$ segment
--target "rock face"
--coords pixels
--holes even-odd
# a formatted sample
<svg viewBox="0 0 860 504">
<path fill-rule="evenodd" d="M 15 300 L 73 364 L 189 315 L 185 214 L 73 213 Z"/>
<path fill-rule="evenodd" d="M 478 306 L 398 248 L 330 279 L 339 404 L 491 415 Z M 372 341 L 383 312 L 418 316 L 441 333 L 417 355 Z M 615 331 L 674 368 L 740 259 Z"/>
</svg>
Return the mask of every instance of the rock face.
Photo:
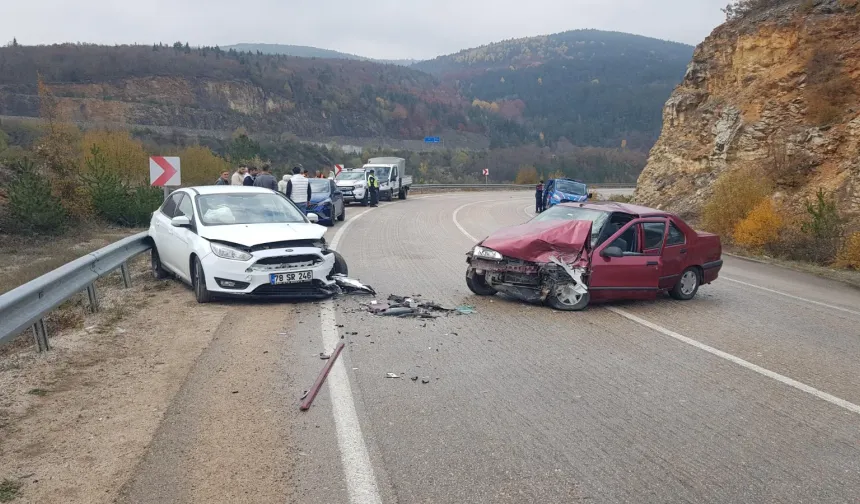
<svg viewBox="0 0 860 504">
<path fill-rule="evenodd" d="M 719 26 L 696 50 L 684 78 L 664 107 L 662 132 L 639 179 L 635 197 L 638 202 L 678 213 L 686 217 L 695 217 L 710 194 L 711 183 L 725 171 L 737 167 L 751 167 L 774 180 L 776 190 L 798 205 L 821 188 L 836 195 L 840 210 L 856 224 L 860 224 L 860 11 L 856 0 L 786 1 L 777 8 Z"/>
</svg>

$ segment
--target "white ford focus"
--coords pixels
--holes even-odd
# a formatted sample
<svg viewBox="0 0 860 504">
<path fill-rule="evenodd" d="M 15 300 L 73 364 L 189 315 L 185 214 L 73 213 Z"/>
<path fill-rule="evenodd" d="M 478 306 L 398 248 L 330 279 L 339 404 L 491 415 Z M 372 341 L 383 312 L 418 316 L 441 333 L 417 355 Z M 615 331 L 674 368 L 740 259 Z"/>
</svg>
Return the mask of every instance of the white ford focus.
<svg viewBox="0 0 860 504">
<path fill-rule="evenodd" d="M 319 218 L 314 214 L 305 215 L 285 196 L 269 189 L 241 186 L 205 186 L 179 189 L 171 194 L 161 207 L 153 213 L 149 233 L 154 243 L 152 251 L 152 273 L 157 278 L 166 278 L 170 272 L 192 286 L 198 302 L 206 303 L 214 296 L 234 296 L 323 298 L 333 295 L 337 289 L 333 276 L 337 274 L 348 275 L 346 262 L 338 253 L 328 248 L 324 238 L 325 228 L 315 223 Z"/>
</svg>

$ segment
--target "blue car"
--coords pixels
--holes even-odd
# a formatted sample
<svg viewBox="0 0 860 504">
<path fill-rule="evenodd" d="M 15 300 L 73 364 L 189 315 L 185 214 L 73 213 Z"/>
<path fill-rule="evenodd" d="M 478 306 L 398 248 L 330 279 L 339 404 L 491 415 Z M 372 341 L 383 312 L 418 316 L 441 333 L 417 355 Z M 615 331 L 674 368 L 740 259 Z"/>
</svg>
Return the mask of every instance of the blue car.
<svg viewBox="0 0 860 504">
<path fill-rule="evenodd" d="M 571 179 L 551 179 L 546 182 L 543 195 L 544 203 L 544 208 L 548 209 L 555 205 L 566 202 L 586 202 L 591 196 L 585 183 Z"/>
<path fill-rule="evenodd" d="M 308 213 L 314 213 L 318 215 L 320 224 L 329 225 L 334 225 L 335 218 L 339 221 L 345 220 L 345 206 L 342 192 L 338 188 L 333 180 L 329 179 L 310 179 L 309 182 L 311 186 L 312 195 L 308 207 Z"/>
</svg>

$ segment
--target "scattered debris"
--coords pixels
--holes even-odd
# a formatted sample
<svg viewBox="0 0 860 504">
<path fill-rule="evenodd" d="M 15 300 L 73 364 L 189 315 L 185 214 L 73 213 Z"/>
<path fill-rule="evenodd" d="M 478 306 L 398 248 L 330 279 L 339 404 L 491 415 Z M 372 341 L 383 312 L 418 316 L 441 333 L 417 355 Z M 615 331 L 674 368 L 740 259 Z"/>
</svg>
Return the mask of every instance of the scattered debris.
<svg viewBox="0 0 860 504">
<path fill-rule="evenodd" d="M 461 305 L 456 308 L 456 311 L 461 315 L 474 314 L 476 311 L 474 307 L 472 306 L 465 305 Z"/>
<path fill-rule="evenodd" d="M 417 381 L 419 377 L 417 376 L 412 376 L 411 379 L 413 381 Z"/>
<path fill-rule="evenodd" d="M 376 295 L 375 290 L 371 287 L 362 283 L 358 280 L 352 279 L 340 274 L 332 276 L 337 285 L 342 289 L 344 293 L 350 294 L 355 293 L 366 293 L 372 295 Z"/>
<path fill-rule="evenodd" d="M 400 378 L 400 376 L 398 374 L 394 373 L 387 373 L 386 378 Z"/>
<path fill-rule="evenodd" d="M 307 390 L 305 390 L 300 398 L 300 400 L 301 400 L 305 399 L 308 395 L 309 391 Z"/>
<path fill-rule="evenodd" d="M 308 396 L 303 398 L 303 401 L 300 406 L 300 410 L 304 411 L 308 410 L 331 369 L 331 368 L 344 347 L 344 343 L 340 342 L 336 347 L 330 358 L 326 362 L 324 366 L 313 385 Z"/>
<path fill-rule="evenodd" d="M 388 303 L 380 302 L 376 300 L 372 300 L 369 304 L 363 304 L 367 311 L 373 314 L 383 316 L 393 316 L 403 318 L 413 318 L 432 319 L 439 318 L 441 313 L 447 314 L 456 312 L 460 309 L 447 307 L 432 301 L 422 301 L 419 296 L 408 297 L 392 294 L 387 299 Z M 474 307 L 466 307 L 472 310 L 470 313 L 474 312 Z"/>
<path fill-rule="evenodd" d="M 325 360 L 330 359 L 331 356 L 322 352 L 318 355 L 321 360 Z"/>
<path fill-rule="evenodd" d="M 430 378 L 428 377 L 424 377 L 426 378 L 422 378 L 421 382 L 423 383 L 421 384 L 429 384 L 430 382 Z"/>
<path fill-rule="evenodd" d="M 238 390 L 234 390 L 233 392 L 232 390 L 232 394 L 238 394 L 239 392 Z"/>
</svg>

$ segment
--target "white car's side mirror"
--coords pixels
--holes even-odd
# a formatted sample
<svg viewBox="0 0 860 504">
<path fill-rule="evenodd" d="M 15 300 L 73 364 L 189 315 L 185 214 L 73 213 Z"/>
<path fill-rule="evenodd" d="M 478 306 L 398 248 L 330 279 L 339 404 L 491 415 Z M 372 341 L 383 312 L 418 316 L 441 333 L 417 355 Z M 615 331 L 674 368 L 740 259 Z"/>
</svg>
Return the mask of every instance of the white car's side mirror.
<svg viewBox="0 0 860 504">
<path fill-rule="evenodd" d="M 308 213 L 307 216 L 310 222 L 313 223 L 318 223 L 319 219 L 319 216 L 315 213 Z"/>
<path fill-rule="evenodd" d="M 174 227 L 190 227 L 191 223 L 190 219 L 186 216 L 177 216 L 171 219 L 171 225 Z"/>
</svg>

